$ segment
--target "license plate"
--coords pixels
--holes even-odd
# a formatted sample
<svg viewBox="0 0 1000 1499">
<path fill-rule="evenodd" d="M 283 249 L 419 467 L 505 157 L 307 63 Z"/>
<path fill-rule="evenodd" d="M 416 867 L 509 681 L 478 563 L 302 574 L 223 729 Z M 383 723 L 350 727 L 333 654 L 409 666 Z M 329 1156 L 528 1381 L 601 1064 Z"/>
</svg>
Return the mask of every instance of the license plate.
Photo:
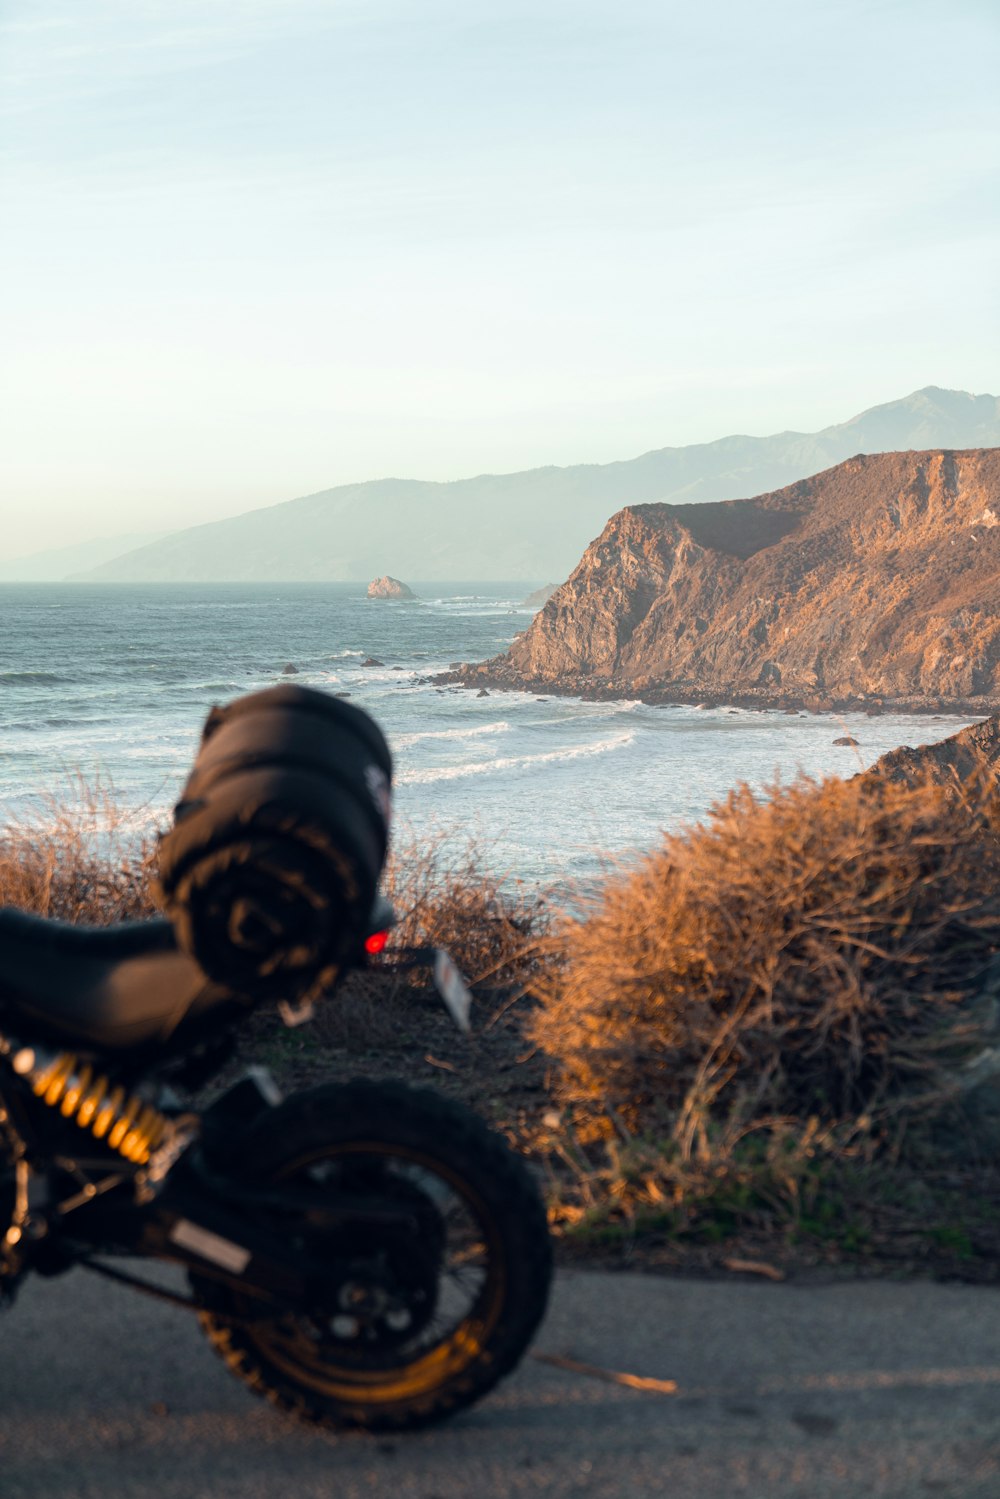
<svg viewBox="0 0 1000 1499">
<path fill-rule="evenodd" d="M 435 950 L 433 974 L 435 986 L 445 1005 L 459 1029 L 467 1035 L 470 1031 L 470 1015 L 472 996 L 463 978 L 448 952 L 440 948 Z"/>
</svg>

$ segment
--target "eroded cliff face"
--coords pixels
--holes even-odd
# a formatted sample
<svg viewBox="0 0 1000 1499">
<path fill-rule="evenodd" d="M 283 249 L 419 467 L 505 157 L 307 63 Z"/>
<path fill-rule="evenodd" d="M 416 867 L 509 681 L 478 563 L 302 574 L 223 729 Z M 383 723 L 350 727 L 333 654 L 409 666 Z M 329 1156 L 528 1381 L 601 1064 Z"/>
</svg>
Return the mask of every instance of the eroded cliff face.
<svg viewBox="0 0 1000 1499">
<path fill-rule="evenodd" d="M 1000 449 L 857 456 L 812 478 L 752 499 L 697 505 L 642 505 L 619 511 L 507 655 L 465 671 L 465 678 L 574 692 L 643 696 L 658 700 L 729 696 L 773 701 L 1000 702 Z"/>
</svg>

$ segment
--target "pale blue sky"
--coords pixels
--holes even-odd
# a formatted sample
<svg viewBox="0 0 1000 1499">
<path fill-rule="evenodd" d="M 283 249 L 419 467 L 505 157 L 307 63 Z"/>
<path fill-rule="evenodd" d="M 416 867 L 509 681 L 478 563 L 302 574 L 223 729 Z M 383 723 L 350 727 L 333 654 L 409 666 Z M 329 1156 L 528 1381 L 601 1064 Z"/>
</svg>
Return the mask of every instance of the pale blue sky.
<svg viewBox="0 0 1000 1499">
<path fill-rule="evenodd" d="M 114 532 L 192 524 L 344 482 L 390 474 L 432 478 L 615 458 L 740 431 L 811 430 L 926 384 L 1000 391 L 999 9 L 994 0 L 761 0 L 758 4 L 620 0 L 450 0 L 0 0 L 0 274 L 4 291 L 0 557 Z"/>
</svg>

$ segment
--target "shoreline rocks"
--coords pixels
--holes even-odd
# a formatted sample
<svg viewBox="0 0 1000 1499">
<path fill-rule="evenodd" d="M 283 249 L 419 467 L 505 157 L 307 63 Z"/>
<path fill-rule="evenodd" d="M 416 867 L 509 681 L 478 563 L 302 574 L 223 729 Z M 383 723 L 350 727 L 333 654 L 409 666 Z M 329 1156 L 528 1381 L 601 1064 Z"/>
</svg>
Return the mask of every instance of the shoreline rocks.
<svg viewBox="0 0 1000 1499">
<path fill-rule="evenodd" d="M 497 668 L 497 658 L 490 661 L 466 664 L 426 679 L 435 685 L 477 691 L 482 687 L 501 692 L 543 693 L 551 697 L 573 697 L 592 702 L 637 701 L 656 707 L 683 706 L 706 710 L 734 707 L 786 715 L 859 713 L 871 717 L 893 714 L 921 716 L 932 715 L 981 719 L 1000 711 L 1000 696 L 927 700 L 916 696 L 870 700 L 860 696 L 826 697 L 768 691 L 747 683 L 719 684 L 664 683 L 638 691 L 627 680 L 601 683 L 582 675 L 558 681 L 545 677 L 530 677 Z"/>
</svg>

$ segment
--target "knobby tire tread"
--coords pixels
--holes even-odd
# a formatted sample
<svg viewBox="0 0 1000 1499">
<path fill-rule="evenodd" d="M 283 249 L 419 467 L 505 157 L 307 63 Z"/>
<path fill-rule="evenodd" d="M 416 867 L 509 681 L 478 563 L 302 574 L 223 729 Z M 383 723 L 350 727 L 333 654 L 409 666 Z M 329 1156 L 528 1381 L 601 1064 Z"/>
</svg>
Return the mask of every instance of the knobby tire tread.
<svg viewBox="0 0 1000 1499">
<path fill-rule="evenodd" d="M 312 1422 L 341 1429 L 400 1432 L 443 1419 L 481 1398 L 515 1367 L 530 1342 L 544 1313 L 552 1271 L 551 1245 L 541 1198 L 523 1161 L 471 1111 L 434 1091 L 400 1082 L 357 1079 L 345 1084 L 323 1086 L 289 1098 L 252 1130 L 245 1143 L 245 1160 L 253 1162 L 253 1174 L 268 1173 L 311 1149 L 376 1135 L 386 1142 L 422 1149 L 469 1180 L 499 1227 L 506 1259 L 515 1256 L 516 1295 L 509 1290 L 484 1354 L 449 1382 L 393 1406 L 349 1406 L 296 1384 L 271 1364 L 238 1322 L 226 1320 L 228 1296 L 216 1285 L 194 1279 L 194 1291 L 203 1304 L 198 1319 L 212 1347 L 241 1382 L 283 1411 Z"/>
</svg>

